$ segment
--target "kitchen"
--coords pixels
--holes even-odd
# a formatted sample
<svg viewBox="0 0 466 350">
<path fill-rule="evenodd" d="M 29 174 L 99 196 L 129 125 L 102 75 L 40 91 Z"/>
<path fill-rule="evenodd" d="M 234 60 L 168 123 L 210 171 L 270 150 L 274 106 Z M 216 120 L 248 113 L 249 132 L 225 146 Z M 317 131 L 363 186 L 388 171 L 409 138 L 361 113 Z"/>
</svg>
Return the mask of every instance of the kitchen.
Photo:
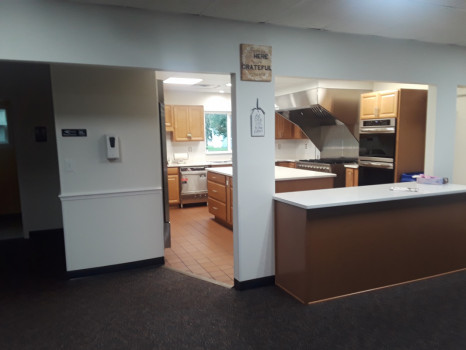
<svg viewBox="0 0 466 350">
<path fill-rule="evenodd" d="M 164 84 L 165 113 L 167 120 L 167 143 L 168 181 L 170 196 L 170 217 L 172 229 L 172 247 L 166 249 L 166 265 L 176 269 L 231 286 L 233 282 L 233 242 L 231 229 L 233 224 L 231 166 L 232 159 L 231 146 L 231 104 L 229 92 L 229 75 L 203 75 L 204 80 L 190 86 Z M 287 179 L 283 172 L 288 170 L 298 172 L 298 179 L 305 172 L 309 178 L 312 174 L 327 177 L 332 173 L 332 184 L 314 188 L 345 187 L 351 176 L 351 185 L 358 183 L 359 121 L 360 94 L 384 90 L 409 89 L 426 90 L 428 86 L 384 83 L 335 81 L 298 78 L 276 77 L 275 81 L 277 97 L 275 131 L 275 159 L 280 178 Z M 309 105 L 292 106 L 283 100 L 298 101 L 302 91 L 323 91 L 327 93 L 321 96 L 322 104 L 334 110 L 344 122 L 333 122 L 332 126 L 322 124 L 319 136 L 311 129 L 312 141 L 301 131 L 307 127 L 297 128 L 291 121 L 297 116 L 288 116 L 286 111 L 292 111 Z M 207 140 L 201 135 L 199 140 L 194 141 L 197 136 L 193 132 L 190 139 L 175 141 L 173 109 L 181 109 L 185 116 L 200 114 L 192 106 L 202 106 L 207 119 L 220 113 L 226 122 L 226 131 L 221 142 L 213 137 Z M 157 72 L 157 79 L 165 80 L 171 76 L 198 78 L 200 75 L 172 72 Z M 202 183 L 202 193 L 189 194 L 190 176 L 197 177 Z M 176 239 L 178 226 L 183 231 L 196 232 L 197 237 Z M 209 198 L 211 205 L 206 207 L 208 187 L 218 192 L 219 185 L 222 196 Z M 217 141 L 220 151 L 212 152 L 208 148 L 213 141 Z M 211 181 L 213 174 L 218 174 L 221 182 Z M 195 239 L 195 246 L 188 244 L 189 239 Z M 216 215 L 220 203 L 223 207 L 220 214 Z M 294 183 L 303 183 L 308 180 L 302 178 Z M 411 171 L 422 171 L 424 167 L 418 167 Z M 180 240 L 184 246 L 177 250 Z M 276 192 L 290 191 L 289 187 Z M 282 181 L 276 181 L 276 185 L 283 185 Z M 216 240 L 214 249 L 210 249 L 214 245 L 211 240 Z M 347 94 L 352 95 L 349 103 Z M 198 171 L 204 172 L 199 177 Z M 206 175 L 205 168 L 209 170 Z"/>
</svg>

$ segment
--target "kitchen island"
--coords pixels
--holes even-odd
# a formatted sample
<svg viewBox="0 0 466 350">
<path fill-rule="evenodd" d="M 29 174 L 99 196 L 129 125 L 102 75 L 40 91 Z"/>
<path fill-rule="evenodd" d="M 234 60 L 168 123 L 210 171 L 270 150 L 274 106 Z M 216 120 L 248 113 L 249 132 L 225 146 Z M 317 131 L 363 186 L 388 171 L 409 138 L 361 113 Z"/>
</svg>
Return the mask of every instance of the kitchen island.
<svg viewBox="0 0 466 350">
<path fill-rule="evenodd" d="M 466 186 L 450 184 L 444 185 L 419 185 L 414 182 L 331 189 L 310 191 L 275 194 L 275 283 L 303 303 L 310 303 L 443 274 L 466 268 L 466 190 Z"/>
<path fill-rule="evenodd" d="M 233 167 L 218 167 L 216 168 L 207 168 L 207 174 L 208 200 L 209 212 L 215 216 L 216 220 L 229 227 L 232 227 L 233 221 L 233 194 L 233 186 L 232 181 L 233 171 Z M 295 191 L 313 190 L 318 189 L 333 188 L 334 180 L 337 174 L 305 170 L 275 166 L 275 183 L 276 193 Z"/>
</svg>

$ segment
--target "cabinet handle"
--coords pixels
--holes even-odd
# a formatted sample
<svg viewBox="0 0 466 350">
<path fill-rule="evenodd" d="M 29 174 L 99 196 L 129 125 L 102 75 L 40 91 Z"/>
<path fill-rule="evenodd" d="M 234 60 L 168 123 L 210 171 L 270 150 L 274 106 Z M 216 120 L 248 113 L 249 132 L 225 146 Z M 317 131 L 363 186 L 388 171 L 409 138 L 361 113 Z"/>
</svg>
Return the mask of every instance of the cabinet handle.
<svg viewBox="0 0 466 350">
<path fill-rule="evenodd" d="M 188 138 L 192 138 L 192 134 L 190 133 L 188 133 L 187 136 Z"/>
<path fill-rule="evenodd" d="M 212 192 L 216 193 L 218 191 L 216 190 L 212 190 Z"/>
<path fill-rule="evenodd" d="M 218 208 L 216 207 L 212 207 L 213 210 L 218 210 Z"/>
</svg>

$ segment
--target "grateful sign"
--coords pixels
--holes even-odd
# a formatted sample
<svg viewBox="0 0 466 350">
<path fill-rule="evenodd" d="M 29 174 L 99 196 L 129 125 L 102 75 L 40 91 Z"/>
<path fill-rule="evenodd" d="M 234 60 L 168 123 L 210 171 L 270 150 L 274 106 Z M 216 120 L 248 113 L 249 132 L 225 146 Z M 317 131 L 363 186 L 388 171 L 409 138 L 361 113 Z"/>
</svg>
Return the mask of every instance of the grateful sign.
<svg viewBox="0 0 466 350">
<path fill-rule="evenodd" d="M 272 80 L 272 70 L 271 66 L 272 50 L 271 46 L 245 44 L 241 44 L 241 80 L 246 81 L 269 82 Z"/>
</svg>

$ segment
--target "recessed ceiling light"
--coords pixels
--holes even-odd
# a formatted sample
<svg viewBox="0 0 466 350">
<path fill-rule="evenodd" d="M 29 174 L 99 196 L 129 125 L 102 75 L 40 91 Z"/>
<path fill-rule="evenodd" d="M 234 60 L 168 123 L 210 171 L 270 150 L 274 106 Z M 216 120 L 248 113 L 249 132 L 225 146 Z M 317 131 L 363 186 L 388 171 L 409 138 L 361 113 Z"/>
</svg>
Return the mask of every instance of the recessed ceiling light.
<svg viewBox="0 0 466 350">
<path fill-rule="evenodd" d="M 224 92 L 224 90 L 220 90 L 219 92 L 223 94 Z"/>
<path fill-rule="evenodd" d="M 170 84 L 189 85 L 193 85 L 202 81 L 202 79 L 190 78 L 183 78 L 171 77 L 169 78 L 164 80 L 163 82 L 166 84 Z"/>
<path fill-rule="evenodd" d="M 233 85 L 231 83 L 227 83 L 226 85 L 227 87 L 231 87 Z"/>
</svg>

